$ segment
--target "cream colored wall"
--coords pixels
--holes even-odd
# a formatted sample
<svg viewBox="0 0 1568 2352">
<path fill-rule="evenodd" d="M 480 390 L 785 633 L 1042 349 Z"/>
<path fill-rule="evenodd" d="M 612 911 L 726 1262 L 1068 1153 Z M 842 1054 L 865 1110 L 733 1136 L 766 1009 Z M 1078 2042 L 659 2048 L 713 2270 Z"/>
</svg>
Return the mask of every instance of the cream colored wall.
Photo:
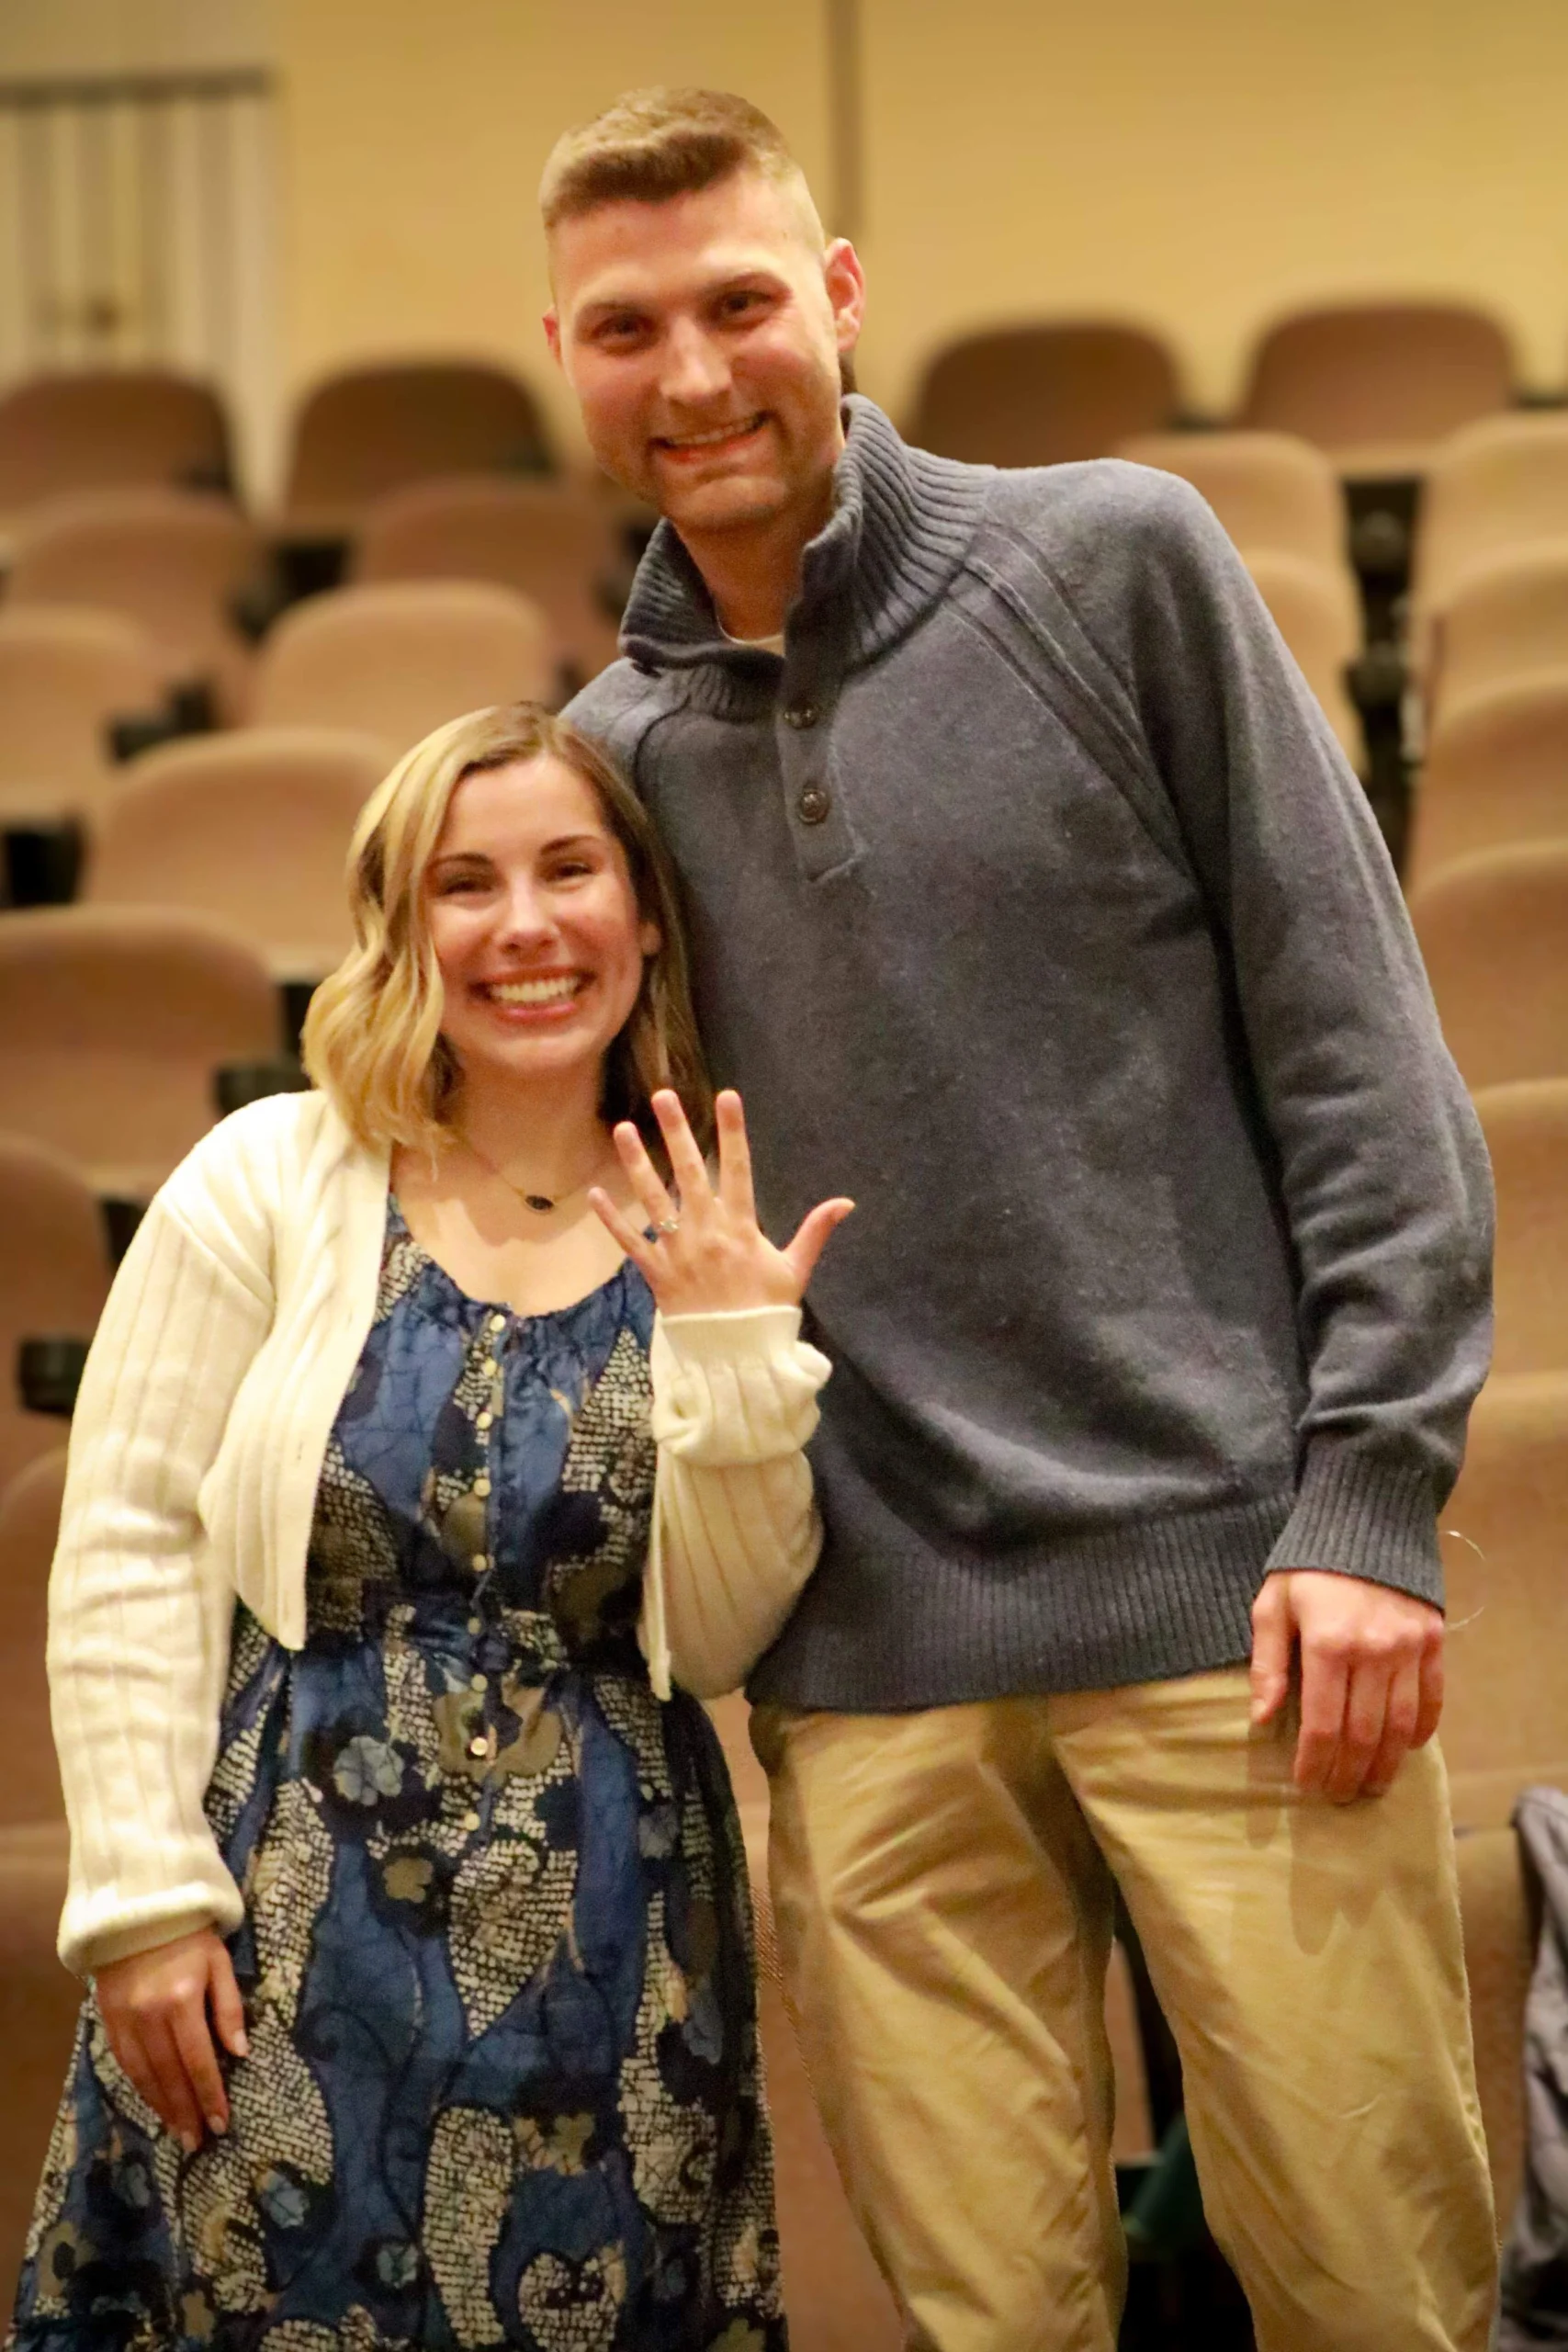
<svg viewBox="0 0 1568 2352">
<path fill-rule="evenodd" d="M 342 361 L 430 348 L 494 356 L 522 367 L 550 401 L 562 440 L 571 432 L 571 402 L 547 357 L 539 322 L 547 296 L 536 193 L 547 153 L 562 128 L 590 117 L 622 89 L 641 84 L 696 82 L 744 89 L 778 120 L 814 178 L 825 173 L 825 69 L 819 11 L 813 6 L 762 9 L 740 0 L 281 0 L 279 24 L 288 178 L 290 376 L 298 385 Z"/>
<path fill-rule="evenodd" d="M 1249 341 L 1271 312 L 1323 296 L 1412 290 L 1490 301 L 1514 332 L 1526 380 L 1551 387 L 1568 375 L 1568 10 L 1553 0 L 1108 0 L 1070 7 L 1015 0 L 861 0 L 865 97 L 865 254 L 873 298 L 860 374 L 866 390 L 899 407 L 926 353 L 945 335 L 982 321 L 1026 311 L 1130 314 L 1163 327 L 1182 356 L 1191 400 L 1213 409 L 1233 399 Z M 699 0 L 278 0 L 278 55 L 284 76 L 289 379 L 297 384 L 344 360 L 421 347 L 488 353 L 526 367 L 566 422 L 569 406 L 547 377 L 536 324 L 546 292 L 533 198 L 544 156 L 558 130 L 637 82 L 696 80 L 744 89 L 779 119 L 821 193 L 829 164 L 825 0 L 772 7 Z"/>
</svg>

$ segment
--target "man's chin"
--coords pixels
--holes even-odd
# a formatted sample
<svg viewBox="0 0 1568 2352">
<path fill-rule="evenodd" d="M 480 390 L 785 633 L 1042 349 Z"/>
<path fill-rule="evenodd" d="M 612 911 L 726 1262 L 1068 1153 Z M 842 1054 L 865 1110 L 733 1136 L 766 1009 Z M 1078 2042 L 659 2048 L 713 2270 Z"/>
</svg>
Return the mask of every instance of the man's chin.
<svg viewBox="0 0 1568 2352">
<path fill-rule="evenodd" d="M 787 489 L 777 481 L 742 481 L 686 485 L 663 479 L 657 483 L 655 503 L 679 531 L 715 536 L 756 528 L 773 522 L 788 510 L 791 501 Z"/>
</svg>

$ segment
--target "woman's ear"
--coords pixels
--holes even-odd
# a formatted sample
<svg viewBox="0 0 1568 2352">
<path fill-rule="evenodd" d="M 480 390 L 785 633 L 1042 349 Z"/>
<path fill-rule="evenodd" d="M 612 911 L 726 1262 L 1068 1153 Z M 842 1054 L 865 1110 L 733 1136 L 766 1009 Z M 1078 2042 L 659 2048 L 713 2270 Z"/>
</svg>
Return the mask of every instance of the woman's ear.
<svg viewBox="0 0 1568 2352">
<path fill-rule="evenodd" d="M 645 960 L 659 953 L 663 944 L 663 936 L 659 925 L 649 918 L 640 924 L 638 934 L 639 952 Z"/>
</svg>

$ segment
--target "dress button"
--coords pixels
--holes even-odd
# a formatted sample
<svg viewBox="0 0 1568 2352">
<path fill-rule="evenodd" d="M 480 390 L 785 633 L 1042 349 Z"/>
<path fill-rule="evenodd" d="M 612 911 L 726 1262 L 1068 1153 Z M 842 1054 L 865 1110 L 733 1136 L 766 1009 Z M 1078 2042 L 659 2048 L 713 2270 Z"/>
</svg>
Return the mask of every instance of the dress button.
<svg viewBox="0 0 1568 2352">
<path fill-rule="evenodd" d="M 482 1672 L 477 1672 L 470 1677 L 470 1688 L 477 1691 L 483 1691 L 487 1686 L 487 1678 Z"/>
<path fill-rule="evenodd" d="M 468 1744 L 468 1753 L 475 1758 L 482 1758 L 488 1756 L 490 1745 L 488 1737 L 481 1735 L 471 1738 Z"/>
<path fill-rule="evenodd" d="M 818 707 L 808 700 L 786 707 L 784 716 L 788 725 L 795 729 L 807 729 L 817 725 L 819 715 Z"/>
<path fill-rule="evenodd" d="M 476 1616 L 469 1618 L 467 1622 L 467 1630 L 470 1635 L 479 1635 L 483 1631 L 483 1620 Z"/>
<path fill-rule="evenodd" d="M 473 1488 L 475 1495 L 480 1498 L 488 1498 L 491 1490 L 491 1483 L 488 1476 L 481 1475 L 475 1479 Z"/>
<path fill-rule="evenodd" d="M 800 793 L 797 803 L 797 814 L 802 823 L 814 826 L 822 822 L 830 811 L 830 797 L 820 785 L 812 784 L 807 786 Z"/>
<path fill-rule="evenodd" d="M 476 1428 L 482 1432 L 491 1429 L 494 1417 L 491 1411 L 486 1409 L 479 1412 L 476 1417 Z"/>
<path fill-rule="evenodd" d="M 471 1565 L 475 1574 L 482 1574 L 490 1565 L 489 1555 L 483 1552 L 478 1552 L 471 1556 Z"/>
<path fill-rule="evenodd" d="M 489 1327 L 492 1333 L 499 1334 L 505 1330 L 507 1318 L 503 1314 L 497 1313 L 491 1317 Z"/>
<path fill-rule="evenodd" d="M 497 1360 L 492 1356 L 487 1356 L 483 1361 L 480 1368 L 483 1374 L 487 1376 L 493 1375 L 499 1369 Z"/>
<path fill-rule="evenodd" d="M 476 1812 L 470 1811 L 464 1814 L 461 1820 L 461 1826 L 467 1832 L 476 1831 L 480 1826 L 480 1815 Z"/>
</svg>

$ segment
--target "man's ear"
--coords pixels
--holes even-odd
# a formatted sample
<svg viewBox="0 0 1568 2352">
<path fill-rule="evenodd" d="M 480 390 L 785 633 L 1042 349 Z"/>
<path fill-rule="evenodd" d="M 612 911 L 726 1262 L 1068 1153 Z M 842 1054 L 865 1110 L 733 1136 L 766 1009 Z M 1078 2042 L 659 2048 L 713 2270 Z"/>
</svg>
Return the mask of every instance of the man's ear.
<svg viewBox="0 0 1568 2352">
<path fill-rule="evenodd" d="M 835 320 L 837 345 L 841 355 L 852 351 L 860 336 L 865 308 L 865 280 L 863 269 L 852 244 L 846 238 L 832 239 L 826 250 L 823 260 L 825 285 Z"/>
<path fill-rule="evenodd" d="M 547 341 L 552 356 L 557 365 L 564 369 L 558 312 L 553 302 L 544 313 L 542 322 Z"/>
</svg>

